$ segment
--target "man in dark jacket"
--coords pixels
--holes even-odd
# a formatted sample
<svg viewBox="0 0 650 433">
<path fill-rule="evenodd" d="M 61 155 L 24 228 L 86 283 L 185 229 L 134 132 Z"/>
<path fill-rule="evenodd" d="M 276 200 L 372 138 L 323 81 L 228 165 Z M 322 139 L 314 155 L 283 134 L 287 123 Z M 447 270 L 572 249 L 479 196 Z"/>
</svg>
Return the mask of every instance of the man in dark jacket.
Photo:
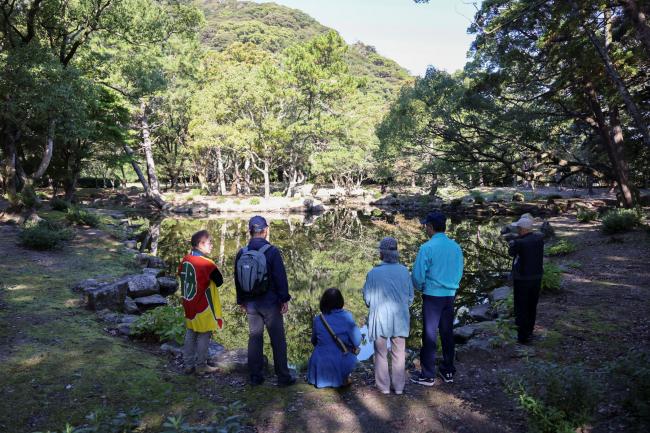
<svg viewBox="0 0 650 433">
<path fill-rule="evenodd" d="M 542 235 L 532 232 L 533 221 L 527 217 L 523 217 L 513 224 L 517 229 L 519 237 L 509 242 L 509 254 L 514 257 L 512 274 L 513 278 L 515 323 L 517 327 L 518 341 L 523 344 L 529 343 L 533 334 L 536 317 L 536 310 L 540 292 L 543 273 L 543 264 L 544 244 Z"/>
<path fill-rule="evenodd" d="M 285 386 L 294 384 L 295 380 L 289 372 L 287 361 L 287 348 L 283 320 L 283 316 L 288 310 L 288 303 L 291 298 L 288 292 L 288 281 L 282 257 L 279 250 L 267 241 L 269 230 L 266 220 L 260 216 L 253 216 L 249 222 L 249 230 L 251 237 L 247 249 L 256 251 L 260 250 L 266 245 L 271 246 L 264 249 L 263 253 L 266 260 L 267 284 L 266 289 L 261 293 L 253 294 L 243 291 L 237 273 L 237 263 L 242 255 L 243 249 L 238 252 L 235 262 L 235 281 L 237 296 L 237 302 L 241 309 L 247 313 L 249 326 L 248 357 L 248 364 L 251 384 L 258 385 L 264 382 L 263 370 L 264 366 L 263 349 L 263 334 L 265 326 L 270 337 L 273 354 L 275 372 L 278 378 L 278 385 Z"/>
</svg>

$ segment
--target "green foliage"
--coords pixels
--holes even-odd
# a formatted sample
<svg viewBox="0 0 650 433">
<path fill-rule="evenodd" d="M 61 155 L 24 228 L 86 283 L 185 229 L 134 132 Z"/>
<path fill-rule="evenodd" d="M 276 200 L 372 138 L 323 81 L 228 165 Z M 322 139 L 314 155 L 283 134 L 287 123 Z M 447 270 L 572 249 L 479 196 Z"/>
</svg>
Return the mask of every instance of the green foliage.
<svg viewBox="0 0 650 433">
<path fill-rule="evenodd" d="M 70 207 L 70 203 L 62 199 L 58 198 L 53 198 L 50 204 L 52 209 L 58 211 L 67 212 L 68 208 Z"/>
<path fill-rule="evenodd" d="M 93 227 L 98 227 L 100 224 L 100 218 L 95 214 L 85 209 L 78 207 L 70 206 L 67 211 L 66 218 L 70 223 L 75 224 L 88 226 Z"/>
<path fill-rule="evenodd" d="M 525 377 L 515 384 L 509 384 L 510 391 L 515 393 L 521 407 L 527 412 L 531 431 L 539 433 L 573 433 L 592 419 L 595 410 L 599 401 L 600 391 L 590 375 L 585 372 L 583 366 L 561 366 L 550 363 L 534 363 L 527 371 Z"/>
<path fill-rule="evenodd" d="M 184 420 L 182 416 L 168 417 L 166 421 L 163 425 L 163 433 L 235 433 L 244 430 L 244 415 L 242 415 L 245 405 L 238 400 L 226 406 L 219 407 L 218 412 L 214 417 L 219 420 L 208 425 L 200 425 L 192 426 Z"/>
<path fill-rule="evenodd" d="M 541 284 L 541 288 L 542 292 L 552 293 L 556 293 L 560 291 L 561 287 L 562 273 L 561 269 L 555 264 L 551 262 L 546 262 L 544 265 L 544 271 L 542 280 Z"/>
<path fill-rule="evenodd" d="M 71 230 L 59 226 L 45 221 L 40 221 L 39 223 L 28 226 L 22 229 L 19 235 L 20 243 L 27 248 L 38 250 L 51 250 L 60 247 L 62 241 L 69 240 L 72 238 L 73 234 Z"/>
<path fill-rule="evenodd" d="M 249 202 L 252 205 L 259 205 L 261 203 L 261 199 L 258 197 L 254 197 L 250 199 Z"/>
<path fill-rule="evenodd" d="M 634 229 L 641 221 L 641 212 L 637 209 L 618 209 L 607 212 L 602 218 L 602 228 L 605 234 L 612 234 L 624 232 Z"/>
<path fill-rule="evenodd" d="M 276 191 L 270 194 L 272 195 L 270 196 L 275 197 L 284 197 L 284 193 L 281 191 Z"/>
<path fill-rule="evenodd" d="M 142 415 L 142 411 L 138 408 L 133 408 L 127 412 L 120 412 L 111 417 L 106 410 L 100 410 L 93 412 L 86 416 L 87 422 L 85 426 L 74 427 L 68 424 L 60 433 L 131 433 L 136 432 L 141 423 L 140 419 Z M 46 433 L 58 433 L 49 431 Z"/>
<path fill-rule="evenodd" d="M 184 312 L 182 307 L 178 305 L 167 305 L 155 308 L 146 312 L 135 321 L 132 328 L 133 335 L 144 336 L 142 337 L 154 336 L 160 341 L 173 341 L 182 344 L 186 330 Z"/>
<path fill-rule="evenodd" d="M 512 199 L 513 202 L 524 202 L 525 200 L 525 196 L 524 194 L 520 192 L 517 192 L 513 194 Z"/>
<path fill-rule="evenodd" d="M 633 352 L 612 362 L 607 368 L 609 373 L 615 374 L 616 379 L 620 381 L 626 391 L 626 394 L 623 401 L 623 405 L 632 415 L 636 420 L 636 430 L 639 432 L 646 432 L 650 426 L 650 354 L 643 352 Z"/>
<path fill-rule="evenodd" d="M 545 247 L 545 254 L 549 256 L 553 256 L 566 255 L 574 252 L 577 250 L 577 246 L 569 240 L 565 239 L 561 239 L 556 242 L 552 245 Z"/>
<path fill-rule="evenodd" d="M 585 207 L 582 207 L 578 209 L 576 217 L 578 221 L 585 223 L 590 222 L 594 220 L 598 217 L 598 212 L 595 210 L 590 209 Z"/>
</svg>

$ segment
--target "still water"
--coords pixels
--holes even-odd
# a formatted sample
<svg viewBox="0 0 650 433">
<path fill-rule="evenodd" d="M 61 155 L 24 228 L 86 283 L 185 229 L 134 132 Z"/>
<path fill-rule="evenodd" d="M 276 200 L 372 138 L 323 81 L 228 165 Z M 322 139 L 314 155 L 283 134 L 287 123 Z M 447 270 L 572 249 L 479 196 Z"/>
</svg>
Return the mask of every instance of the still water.
<svg viewBox="0 0 650 433">
<path fill-rule="evenodd" d="M 408 219 L 400 215 L 387 218 L 375 218 L 355 210 L 339 209 L 316 216 L 288 216 L 268 219 L 270 226 L 270 241 L 281 249 L 287 271 L 292 299 L 289 312 L 285 317 L 289 362 L 295 366 L 304 367 L 311 352 L 310 336 L 312 319 L 318 312 L 320 295 L 327 287 L 338 287 L 345 297 L 345 308 L 352 312 L 360 327 L 365 324 L 367 311 L 361 292 L 366 273 L 379 262 L 378 243 L 385 236 L 395 237 L 399 241 L 400 262 L 411 268 L 420 244 L 427 239 L 417 219 Z M 189 240 L 192 234 L 201 229 L 207 229 L 213 237 L 212 257 L 223 273 L 225 282 L 219 290 L 224 314 L 224 329 L 217 333 L 216 340 L 230 348 L 247 347 L 247 324 L 245 316 L 236 305 L 233 274 L 235 253 L 248 242 L 247 224 L 248 216 L 236 217 L 200 219 L 196 218 L 168 218 L 150 223 L 160 229 L 157 254 L 173 268 L 189 249 Z M 500 221 L 448 221 L 447 234 L 461 244 L 465 257 L 465 271 L 456 302 L 457 320 L 463 321 L 467 307 L 482 302 L 487 291 L 500 283 L 500 278 L 509 266 L 505 244 L 499 237 Z M 421 334 L 420 310 L 421 302 L 418 295 L 412 308 L 412 331 L 408 343 L 409 347 L 419 347 Z M 371 347 L 362 347 L 361 360 L 372 354 Z"/>
</svg>

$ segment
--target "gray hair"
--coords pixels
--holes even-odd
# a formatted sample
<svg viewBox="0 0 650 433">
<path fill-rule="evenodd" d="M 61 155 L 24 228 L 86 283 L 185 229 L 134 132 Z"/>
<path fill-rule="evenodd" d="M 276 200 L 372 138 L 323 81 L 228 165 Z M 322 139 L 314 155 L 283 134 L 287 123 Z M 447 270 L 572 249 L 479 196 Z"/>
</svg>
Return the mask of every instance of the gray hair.
<svg viewBox="0 0 650 433">
<path fill-rule="evenodd" d="M 399 257 L 397 245 L 398 243 L 396 239 L 391 237 L 385 237 L 380 241 L 379 246 L 379 251 L 382 257 L 382 260 L 387 263 L 397 263 Z"/>
</svg>

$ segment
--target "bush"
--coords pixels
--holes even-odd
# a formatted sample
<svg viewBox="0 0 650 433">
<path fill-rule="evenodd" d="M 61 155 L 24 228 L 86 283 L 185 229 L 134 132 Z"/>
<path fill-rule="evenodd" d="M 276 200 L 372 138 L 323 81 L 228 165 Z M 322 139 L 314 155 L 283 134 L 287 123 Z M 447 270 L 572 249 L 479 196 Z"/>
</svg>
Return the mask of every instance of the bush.
<svg viewBox="0 0 650 433">
<path fill-rule="evenodd" d="M 609 234 L 619 233 L 631 230 L 639 224 L 641 219 L 641 214 L 638 210 L 632 209 L 617 209 L 607 213 L 602 219 L 602 226 L 604 233 Z"/>
<path fill-rule="evenodd" d="M 280 191 L 276 191 L 270 194 L 272 195 L 270 196 L 275 197 L 284 197 L 284 192 Z"/>
<path fill-rule="evenodd" d="M 578 209 L 576 217 L 578 221 L 583 222 L 583 223 L 590 222 L 596 219 L 598 215 L 598 212 L 594 210 L 587 208 L 583 207 Z"/>
<path fill-rule="evenodd" d="M 637 431 L 648 431 L 650 428 L 650 354 L 641 352 L 635 353 L 634 352 L 613 362 L 608 368 L 612 374 L 616 374 L 621 383 L 627 391 L 622 403 L 624 408 L 628 410 L 637 420 Z"/>
<path fill-rule="evenodd" d="M 259 197 L 254 197 L 250 199 L 249 203 L 252 205 L 258 205 L 262 202 L 261 201 Z"/>
<path fill-rule="evenodd" d="M 552 293 L 556 293 L 560 291 L 561 286 L 562 272 L 558 266 L 553 263 L 548 262 L 544 264 L 544 271 L 542 280 L 541 284 L 541 288 L 542 292 Z"/>
<path fill-rule="evenodd" d="M 562 239 L 552 245 L 547 247 L 545 250 L 546 255 L 551 256 L 564 255 L 569 254 L 576 251 L 577 249 L 576 245 L 572 243 L 572 242 L 568 240 Z"/>
<path fill-rule="evenodd" d="M 132 327 L 133 335 L 146 336 L 154 336 L 160 341 L 164 341 L 171 340 L 181 344 L 183 341 L 185 333 L 185 319 L 184 312 L 181 306 L 175 305 L 166 305 L 147 311 L 135 321 Z"/>
<path fill-rule="evenodd" d="M 98 227 L 100 223 L 100 220 L 98 216 L 84 209 L 76 207 L 69 207 L 66 215 L 66 219 L 73 224 L 84 225 L 92 227 Z"/>
<path fill-rule="evenodd" d="M 70 203 L 62 199 L 58 198 L 53 198 L 50 204 L 52 209 L 58 211 L 66 212 L 70 206 Z"/>
<path fill-rule="evenodd" d="M 37 224 L 32 225 L 25 228 L 20 232 L 19 237 L 20 243 L 27 248 L 38 250 L 51 250 L 59 247 L 62 241 L 71 239 L 73 235 L 71 231 L 46 221 L 42 221 Z"/>
<path fill-rule="evenodd" d="M 521 406 L 528 414 L 531 431 L 542 433 L 572 433 L 590 421 L 599 401 L 600 395 L 599 388 L 584 371 L 581 366 L 560 366 L 549 363 L 536 363 L 528 371 L 525 378 L 515 385 L 514 390 Z"/>
</svg>

